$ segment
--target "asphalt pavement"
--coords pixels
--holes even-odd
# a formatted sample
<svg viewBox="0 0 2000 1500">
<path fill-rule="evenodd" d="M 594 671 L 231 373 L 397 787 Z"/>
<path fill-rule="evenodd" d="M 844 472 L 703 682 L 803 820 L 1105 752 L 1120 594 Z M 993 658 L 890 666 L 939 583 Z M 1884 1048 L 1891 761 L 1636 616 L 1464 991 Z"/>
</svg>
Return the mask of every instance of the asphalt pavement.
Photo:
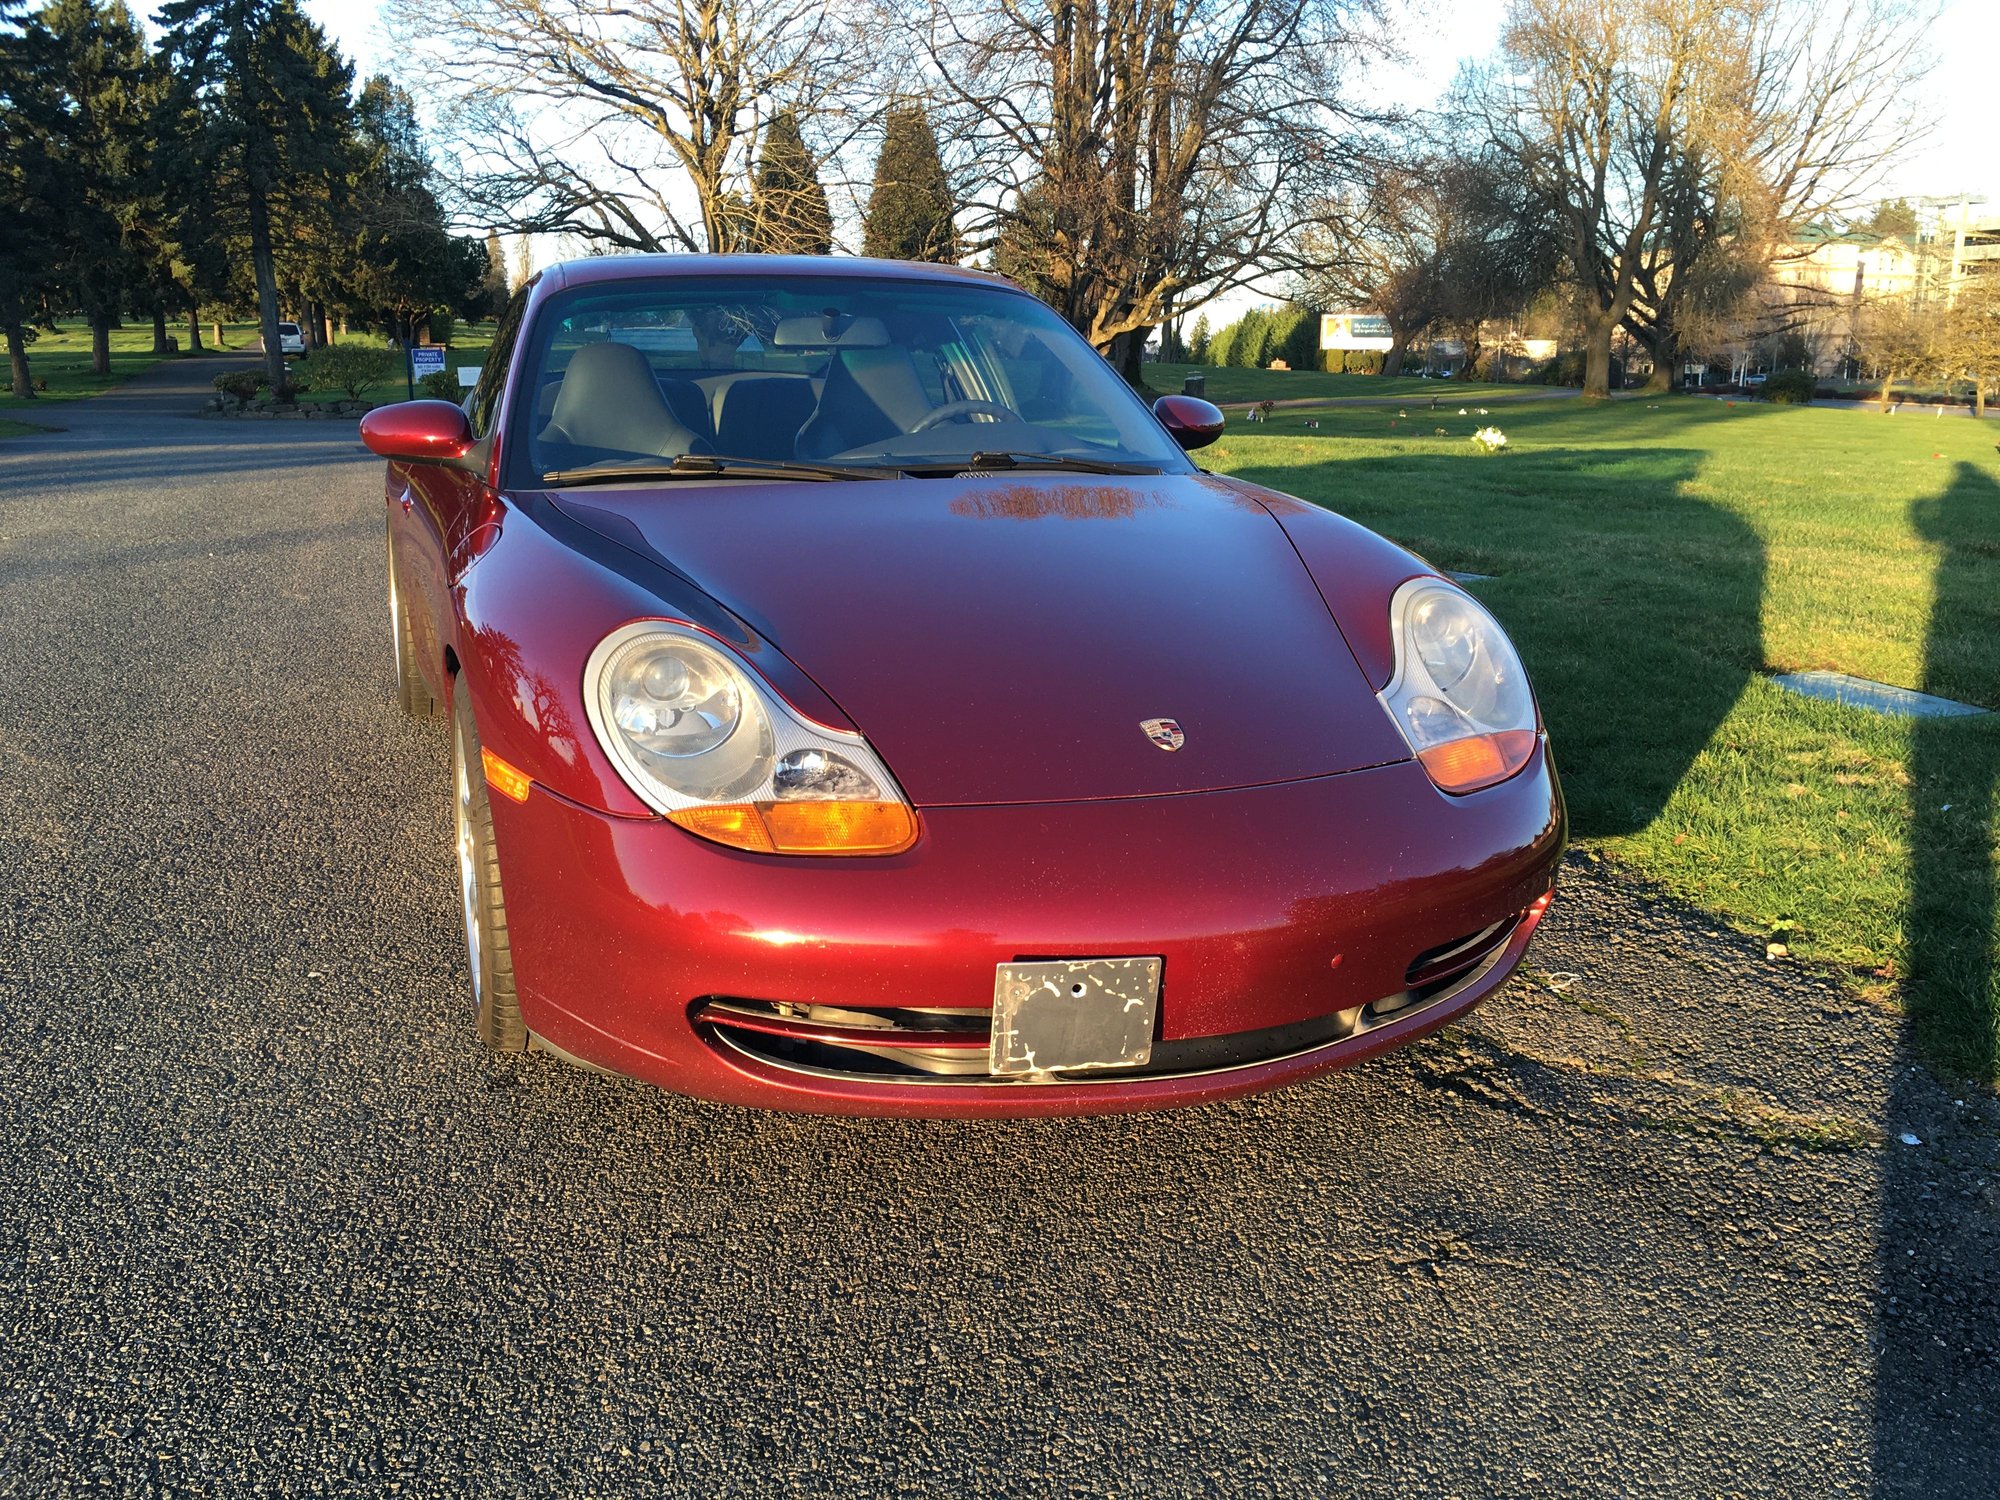
<svg viewBox="0 0 2000 1500">
<path fill-rule="evenodd" d="M 1573 857 L 1527 974 L 1465 1024 L 1401 1054 L 1284 1094 L 1161 1116 L 992 1124 L 811 1120 L 707 1105 L 535 1056 L 495 1060 L 478 1048 L 460 979 L 442 728 L 402 721 L 392 703 L 378 474 L 348 423 L 195 419 L 214 361 L 184 361 L 98 401 L 21 414 L 68 430 L 0 441 L 0 1494 L 809 1495 L 819 1496 L 1994 1495 L 2000 1492 L 2000 1103 L 1914 1066 L 1891 1014 L 1585 857 Z"/>
</svg>

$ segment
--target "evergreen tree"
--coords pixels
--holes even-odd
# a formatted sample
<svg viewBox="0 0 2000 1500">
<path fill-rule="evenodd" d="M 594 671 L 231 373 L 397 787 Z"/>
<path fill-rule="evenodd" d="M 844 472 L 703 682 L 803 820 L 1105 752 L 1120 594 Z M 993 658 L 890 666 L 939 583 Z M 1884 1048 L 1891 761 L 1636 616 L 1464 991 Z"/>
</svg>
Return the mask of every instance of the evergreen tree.
<svg viewBox="0 0 2000 1500">
<path fill-rule="evenodd" d="M 55 41 L 37 17 L 25 14 L 21 0 L 0 0 L 0 226 L 0 331 L 4 331 L 9 357 L 12 395 L 22 400 L 34 397 L 27 351 L 52 291 L 65 228 L 55 189 L 58 149 L 69 131 L 68 117 L 53 82 L 57 74 Z"/>
<path fill-rule="evenodd" d="M 122 0 L 54 0 L 39 16 L 54 44 L 56 78 L 71 125 L 55 159 L 64 224 L 58 271 L 68 300 L 85 311 L 91 331 L 93 372 L 109 375 L 109 333 L 137 289 L 142 272 L 131 243 L 143 196 L 150 108 L 144 94 L 149 60 L 137 22 Z"/>
<path fill-rule="evenodd" d="M 498 318 L 504 310 L 511 296 L 505 250 L 498 230 L 489 229 L 484 244 L 486 267 L 482 282 L 482 310 L 479 316 Z"/>
<path fill-rule="evenodd" d="M 921 107 L 898 105 L 889 111 L 864 222 L 863 254 L 878 258 L 955 264 L 960 252 L 955 223 L 956 206 L 933 132 Z"/>
<path fill-rule="evenodd" d="M 787 110 L 775 116 L 766 130 L 753 186 L 753 245 L 762 253 L 824 255 L 832 249 L 832 221 L 828 202 L 811 155 L 802 138 L 794 112 Z"/>
<path fill-rule="evenodd" d="M 358 310 L 387 324 L 399 342 L 414 342 L 418 323 L 440 308 L 477 315 L 490 263 L 480 240 L 451 236 L 434 189 L 434 171 L 410 95 L 385 76 L 368 79 L 355 106 L 355 137 L 361 165 L 353 182 L 352 215 L 359 228 L 347 262 L 345 285 L 350 302 Z"/>
<path fill-rule="evenodd" d="M 1205 365 L 1209 362 L 1212 336 L 1209 320 L 1205 312 L 1197 315 L 1192 331 L 1189 343 L 1189 353 L 1191 361 L 1198 365 Z"/>
<path fill-rule="evenodd" d="M 296 0 L 168 0 L 156 17 L 164 29 L 162 49 L 172 71 L 176 97 L 171 107 L 198 111 L 203 125 L 200 148 L 220 217 L 243 225 L 268 375 L 274 391 L 289 386 L 278 336 L 279 292 L 276 247 L 283 217 L 296 208 L 307 213 L 345 166 L 348 75 L 319 32 L 299 11 Z"/>
</svg>

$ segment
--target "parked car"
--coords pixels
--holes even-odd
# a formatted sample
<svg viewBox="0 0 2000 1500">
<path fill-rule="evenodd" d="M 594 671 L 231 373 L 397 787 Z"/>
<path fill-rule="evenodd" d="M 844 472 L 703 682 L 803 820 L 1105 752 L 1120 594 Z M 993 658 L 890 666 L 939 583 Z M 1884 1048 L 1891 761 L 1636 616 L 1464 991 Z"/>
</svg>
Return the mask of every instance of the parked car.
<svg viewBox="0 0 2000 1500">
<path fill-rule="evenodd" d="M 1766 372 L 1745 373 L 1740 380 L 1740 388 L 1747 390 L 1761 388 L 1768 382 L 1769 376 Z"/>
<path fill-rule="evenodd" d="M 277 324 L 281 355 L 304 355 L 305 345 L 301 329 L 297 323 L 281 321 Z"/>
<path fill-rule="evenodd" d="M 1537 707 L 1514 647 L 1480 603 L 1420 559 L 1328 510 L 1196 467 L 1186 455 L 1221 433 L 1218 409 L 1180 394 L 1147 405 L 1046 305 L 998 278 L 954 269 L 836 258 L 597 258 L 551 268 L 514 299 L 466 406 L 425 400 L 374 410 L 361 423 L 367 447 L 387 458 L 389 612 L 402 706 L 451 719 L 454 835 L 474 1018 L 488 1047 L 545 1049 L 711 1099 L 813 1112 L 995 1116 L 1134 1110 L 1220 1099 L 1304 1080 L 1431 1032 L 1495 991 L 1518 963 L 1550 899 L 1566 818 Z"/>
</svg>

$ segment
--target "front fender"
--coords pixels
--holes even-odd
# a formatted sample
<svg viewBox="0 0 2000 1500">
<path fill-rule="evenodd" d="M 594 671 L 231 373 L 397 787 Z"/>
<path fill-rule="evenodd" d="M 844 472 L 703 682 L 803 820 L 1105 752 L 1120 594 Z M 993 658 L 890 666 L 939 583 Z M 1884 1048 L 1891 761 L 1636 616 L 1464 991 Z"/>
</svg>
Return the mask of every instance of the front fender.
<svg viewBox="0 0 2000 1500">
<path fill-rule="evenodd" d="M 593 649 L 609 632 L 635 619 L 664 618 L 691 623 L 718 636 L 751 663 L 770 686 L 807 717 L 841 730 L 853 728 L 836 704 L 767 641 L 659 557 L 633 550 L 572 519 L 544 495 L 504 498 L 480 531 L 480 547 L 454 585 L 454 646 L 483 746 L 563 798 L 613 815 L 652 818 L 656 814 L 629 789 L 595 739 L 585 707 L 584 667 Z"/>
</svg>

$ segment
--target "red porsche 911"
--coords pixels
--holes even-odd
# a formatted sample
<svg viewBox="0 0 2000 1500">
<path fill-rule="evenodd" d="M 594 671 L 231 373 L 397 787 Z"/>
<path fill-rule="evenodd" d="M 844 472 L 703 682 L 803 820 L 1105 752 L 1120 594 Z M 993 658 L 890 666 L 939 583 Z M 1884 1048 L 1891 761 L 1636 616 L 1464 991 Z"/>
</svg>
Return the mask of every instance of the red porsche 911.
<svg viewBox="0 0 2000 1500">
<path fill-rule="evenodd" d="M 1513 646 L 1484 607 L 1415 556 L 1322 508 L 1200 469 L 1183 454 L 1220 434 L 1216 408 L 1178 395 L 1147 405 L 1047 306 L 1000 279 L 957 269 L 851 260 L 680 256 L 590 260 L 550 269 L 514 299 L 464 407 L 423 400 L 372 411 L 361 434 L 388 463 L 389 597 L 401 704 L 452 723 L 455 835 L 477 1033 L 493 1049 L 541 1048 L 699 1097 L 785 1109 L 859 1114 L 1013 1116 L 1149 1109 L 1225 1098 L 1307 1079 L 1435 1030 L 1494 991 L 1519 961 L 1549 900 L 1566 818 L 1537 707 Z"/>
</svg>

